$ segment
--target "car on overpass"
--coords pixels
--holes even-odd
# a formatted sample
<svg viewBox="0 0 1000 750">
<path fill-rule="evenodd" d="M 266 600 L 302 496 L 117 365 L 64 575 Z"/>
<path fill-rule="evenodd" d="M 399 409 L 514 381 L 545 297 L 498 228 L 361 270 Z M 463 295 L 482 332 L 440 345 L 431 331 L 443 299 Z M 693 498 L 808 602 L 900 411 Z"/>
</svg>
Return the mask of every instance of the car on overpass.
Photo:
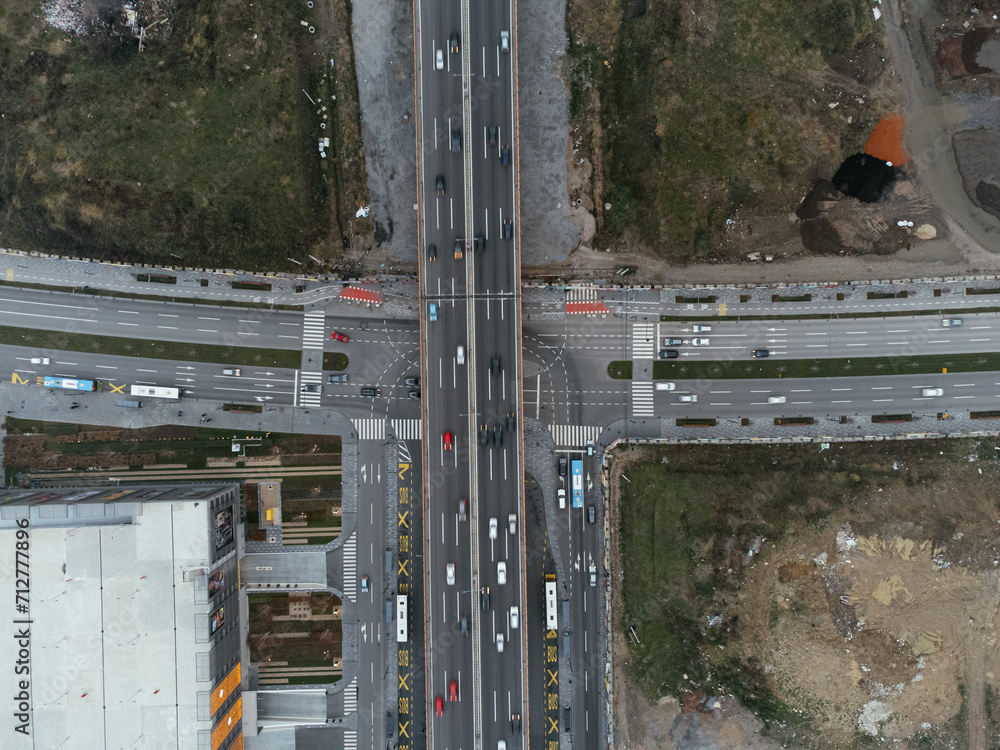
<svg viewBox="0 0 1000 750">
<path fill-rule="evenodd" d="M 429 319 L 432 323 L 437 321 L 438 305 L 434 302 L 430 302 L 428 310 L 429 314 Z M 436 253 L 435 256 L 436 259 Z"/>
<path fill-rule="evenodd" d="M 461 131 L 458 129 L 452 129 L 451 134 L 451 151 L 458 154 L 461 150 Z"/>
<path fill-rule="evenodd" d="M 452 32 L 450 36 L 450 40 L 449 44 L 451 53 L 459 53 L 459 36 L 457 32 Z"/>
<path fill-rule="evenodd" d="M 500 48 L 502 52 L 509 52 L 509 30 L 502 30 L 500 33 Z"/>
<path fill-rule="evenodd" d="M 766 400 L 770 404 L 781 404 L 786 403 L 786 396 L 771 396 Z"/>
<path fill-rule="evenodd" d="M 439 196 L 445 196 L 445 181 L 443 175 L 439 174 L 436 178 L 436 194 Z"/>
<path fill-rule="evenodd" d="M 497 577 L 499 585 L 505 585 L 507 578 L 507 569 L 505 561 L 498 561 L 497 566 Z"/>
<path fill-rule="evenodd" d="M 449 699 L 452 703 L 458 701 L 458 684 L 456 679 L 451 679 L 449 683 Z"/>
<path fill-rule="evenodd" d="M 459 521 L 467 521 L 467 499 L 463 497 L 464 498 L 460 498 L 459 505 Z"/>
<path fill-rule="evenodd" d="M 443 444 L 445 450 L 453 450 L 453 440 L 451 431 L 445 431 L 443 435 Z"/>
<path fill-rule="evenodd" d="M 509 533 L 512 535 L 516 535 L 517 523 L 517 517 L 515 513 L 509 513 L 508 517 Z"/>
<path fill-rule="evenodd" d="M 944 392 L 942 388 L 923 388 L 921 391 L 921 395 L 924 397 L 935 397 L 942 396 Z"/>
<path fill-rule="evenodd" d="M 519 614 L 517 605 L 512 605 L 509 611 L 509 615 L 510 625 L 511 629 L 517 629 L 519 625 Z"/>
<path fill-rule="evenodd" d="M 455 585 L 455 567 L 454 563 L 448 563 L 446 567 L 446 579 L 448 585 Z"/>
<path fill-rule="evenodd" d="M 498 519 L 495 517 L 491 517 L 489 521 L 488 531 L 488 535 L 491 540 L 496 540 L 498 533 Z"/>
<path fill-rule="evenodd" d="M 437 252 L 435 244 L 428 244 L 428 261 L 433 262 L 437 260 Z"/>
<path fill-rule="evenodd" d="M 435 716 L 439 717 L 443 717 L 443 696 L 439 695 L 435 697 Z"/>
<path fill-rule="evenodd" d="M 498 653 L 503 653 L 504 649 L 504 638 L 503 633 L 499 632 L 496 635 L 496 648 Z"/>
<path fill-rule="evenodd" d="M 438 49 L 436 52 L 436 56 L 435 63 L 436 69 L 440 70 L 444 68 L 444 56 L 443 49 Z"/>
</svg>

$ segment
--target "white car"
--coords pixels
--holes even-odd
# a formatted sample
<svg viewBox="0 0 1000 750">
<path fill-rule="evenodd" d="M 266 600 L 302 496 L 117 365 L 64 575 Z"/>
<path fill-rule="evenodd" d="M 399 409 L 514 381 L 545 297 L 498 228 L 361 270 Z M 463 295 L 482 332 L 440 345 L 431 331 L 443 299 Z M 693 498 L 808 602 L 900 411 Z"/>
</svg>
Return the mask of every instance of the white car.
<svg viewBox="0 0 1000 750">
<path fill-rule="evenodd" d="M 50 365 L 50 358 L 44 357 L 35 357 L 30 359 L 30 364 L 41 365 Z"/>
<path fill-rule="evenodd" d="M 655 385 L 655 389 L 659 391 L 674 391 L 676 387 L 675 383 L 671 382 L 657 382 Z"/>
<path fill-rule="evenodd" d="M 786 403 L 786 396 L 770 396 L 767 400 L 769 404 L 779 404 Z"/>
<path fill-rule="evenodd" d="M 446 570 L 446 577 L 448 585 L 455 585 L 455 565 L 452 563 L 448 563 Z"/>
<path fill-rule="evenodd" d="M 460 345 L 457 348 L 456 356 L 457 364 L 460 365 L 465 365 L 465 353 L 464 346 Z"/>
<path fill-rule="evenodd" d="M 511 629 L 517 629 L 519 624 L 519 615 L 517 606 L 511 606 L 509 614 L 510 621 L 510 625 Z"/>
<path fill-rule="evenodd" d="M 942 327 L 958 327 L 963 325 L 964 320 L 960 318 L 955 318 L 951 319 L 942 319 Z"/>
<path fill-rule="evenodd" d="M 223 370 L 223 375 L 237 377 L 241 376 L 241 368 L 227 368 Z"/>
<path fill-rule="evenodd" d="M 694 325 L 691 330 L 695 333 L 708 333 L 712 331 L 712 326 L 708 325 Z"/>
<path fill-rule="evenodd" d="M 499 585 L 506 585 L 507 572 L 506 565 L 505 561 L 499 561 L 497 564 L 497 576 Z"/>
<path fill-rule="evenodd" d="M 710 346 L 710 339 L 706 338 L 695 338 L 691 340 L 691 344 L 696 347 L 705 346 Z"/>
<path fill-rule="evenodd" d="M 502 52 L 509 52 L 509 32 L 506 30 L 502 30 L 500 34 L 500 46 Z"/>
<path fill-rule="evenodd" d="M 925 388 L 921 390 L 921 395 L 924 397 L 937 397 L 943 395 L 943 389 L 939 388 Z"/>
<path fill-rule="evenodd" d="M 503 653 L 504 649 L 504 638 L 503 634 L 498 632 L 496 636 L 496 646 L 498 653 Z"/>
<path fill-rule="evenodd" d="M 515 513 L 510 513 L 508 517 L 509 531 L 510 535 L 516 535 L 517 523 L 517 518 Z"/>
<path fill-rule="evenodd" d="M 597 574 L 596 565 L 592 562 L 589 567 L 589 576 L 590 586 L 596 586 L 597 582 Z"/>
<path fill-rule="evenodd" d="M 698 401 L 698 394 L 683 394 L 678 397 L 678 403 L 694 403 Z"/>
<path fill-rule="evenodd" d="M 444 68 L 444 55 L 442 49 L 438 49 L 436 52 L 436 56 L 435 63 L 436 69 L 440 70 Z"/>
<path fill-rule="evenodd" d="M 565 489 L 559 488 L 557 491 L 558 501 L 558 505 L 559 509 L 564 509 L 566 506 L 566 494 Z"/>
<path fill-rule="evenodd" d="M 497 537 L 498 527 L 498 521 L 496 517 L 491 517 L 489 523 L 489 538 L 494 541 Z"/>
</svg>

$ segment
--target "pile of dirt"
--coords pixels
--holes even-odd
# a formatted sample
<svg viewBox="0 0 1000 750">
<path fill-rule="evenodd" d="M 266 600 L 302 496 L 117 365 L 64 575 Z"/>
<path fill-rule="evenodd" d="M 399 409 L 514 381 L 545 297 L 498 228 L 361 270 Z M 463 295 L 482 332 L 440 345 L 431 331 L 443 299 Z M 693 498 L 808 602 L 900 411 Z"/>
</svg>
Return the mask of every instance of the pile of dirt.
<svg viewBox="0 0 1000 750">
<path fill-rule="evenodd" d="M 1000 218 L 1000 131 L 990 128 L 977 128 L 956 133 L 952 138 L 952 144 L 965 191 L 974 204 L 993 215 Z"/>
</svg>

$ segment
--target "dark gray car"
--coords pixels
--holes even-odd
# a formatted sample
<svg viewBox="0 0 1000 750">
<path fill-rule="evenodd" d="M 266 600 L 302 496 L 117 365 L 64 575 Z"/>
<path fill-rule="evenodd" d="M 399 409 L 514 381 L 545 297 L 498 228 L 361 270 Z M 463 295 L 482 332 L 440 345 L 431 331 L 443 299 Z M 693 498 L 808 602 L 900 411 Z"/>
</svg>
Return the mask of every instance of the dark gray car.
<svg viewBox="0 0 1000 750">
<path fill-rule="evenodd" d="M 451 132 L 451 151 L 457 153 L 461 152 L 461 133 L 459 129 L 453 129 Z"/>
</svg>

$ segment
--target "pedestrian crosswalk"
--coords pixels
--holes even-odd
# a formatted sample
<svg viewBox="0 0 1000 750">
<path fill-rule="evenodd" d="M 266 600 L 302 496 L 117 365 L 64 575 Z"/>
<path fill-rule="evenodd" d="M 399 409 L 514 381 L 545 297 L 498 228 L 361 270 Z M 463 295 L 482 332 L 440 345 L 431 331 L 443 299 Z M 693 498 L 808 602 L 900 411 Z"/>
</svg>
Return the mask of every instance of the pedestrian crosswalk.
<svg viewBox="0 0 1000 750">
<path fill-rule="evenodd" d="M 654 406 L 653 383 L 650 381 L 635 381 L 633 380 L 631 384 L 632 388 L 632 415 L 638 417 L 650 417 L 654 416 Z"/>
<path fill-rule="evenodd" d="M 357 540 L 355 535 L 351 534 L 342 547 L 343 563 L 343 592 L 349 601 L 355 601 L 357 592 Z"/>
<path fill-rule="evenodd" d="M 359 440 L 384 440 L 386 436 L 385 425 L 385 419 L 381 418 L 362 418 L 351 420 L 357 431 Z"/>
<path fill-rule="evenodd" d="M 585 287 L 568 287 L 566 290 L 566 302 L 579 302 L 597 300 L 597 288 L 590 286 Z"/>
<path fill-rule="evenodd" d="M 596 442 L 602 430 L 602 427 L 572 425 L 548 425 L 549 430 L 553 437 L 556 449 L 583 449 L 589 441 Z"/>
<path fill-rule="evenodd" d="M 319 407 L 321 403 L 322 391 L 322 372 L 314 372 L 300 371 L 299 406 L 315 407 Z M 316 393 L 303 392 L 301 386 L 320 384 L 320 392 Z"/>
<path fill-rule="evenodd" d="M 302 348 L 306 350 L 324 350 L 326 340 L 325 321 L 325 311 L 312 311 L 304 313 L 304 322 L 303 331 Z"/>
<path fill-rule="evenodd" d="M 343 693 L 343 716 L 345 719 L 352 714 L 357 712 L 358 697 L 357 678 L 355 677 L 345 689 Z M 357 731 L 350 729 L 344 729 L 344 750 L 357 750 L 358 745 L 357 740 Z"/>
<path fill-rule="evenodd" d="M 397 440 L 419 440 L 421 437 L 421 419 L 391 419 L 391 426 L 392 432 Z"/>
<path fill-rule="evenodd" d="M 654 359 L 656 350 L 656 325 L 653 323 L 634 323 L 632 331 L 632 359 Z"/>
</svg>

